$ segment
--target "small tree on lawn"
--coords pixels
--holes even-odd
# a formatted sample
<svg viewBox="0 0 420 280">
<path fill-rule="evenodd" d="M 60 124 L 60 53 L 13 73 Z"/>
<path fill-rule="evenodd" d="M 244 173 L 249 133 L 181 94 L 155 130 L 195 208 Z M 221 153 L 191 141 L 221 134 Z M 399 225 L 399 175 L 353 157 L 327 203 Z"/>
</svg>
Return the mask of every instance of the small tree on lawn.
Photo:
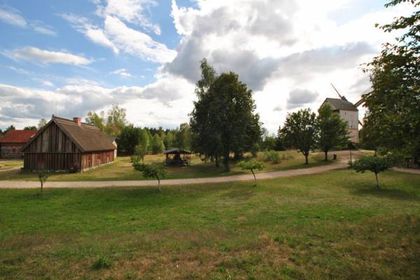
<svg viewBox="0 0 420 280">
<path fill-rule="evenodd" d="M 254 178 L 255 184 L 256 186 L 257 179 L 256 181 L 256 176 L 254 170 L 261 170 L 264 168 L 264 164 L 254 159 L 252 160 L 239 162 L 239 167 L 243 170 L 250 170 Z"/>
<path fill-rule="evenodd" d="M 144 158 L 147 153 L 147 147 L 143 144 L 137 144 L 134 149 L 134 153 L 133 162 L 135 161 L 139 161 L 143 162 L 144 160 Z"/>
<path fill-rule="evenodd" d="M 44 184 L 47 180 L 49 176 L 48 172 L 44 170 L 42 170 L 38 172 L 38 178 L 40 182 L 41 188 L 41 193 L 43 192 L 43 188 Z"/>
<path fill-rule="evenodd" d="M 138 171 L 142 172 L 143 176 L 146 178 L 153 178 L 157 180 L 158 182 L 158 187 L 159 191 L 161 191 L 160 184 L 160 180 L 165 177 L 166 173 L 166 171 L 164 165 L 156 163 L 151 164 L 147 164 L 141 163 L 138 160 L 133 162 L 133 167 Z"/>
<path fill-rule="evenodd" d="M 297 149 L 304 155 L 305 159 L 305 164 L 308 165 L 308 158 L 310 151 L 316 148 L 318 137 L 318 128 L 316 116 L 310 109 L 303 109 L 289 114 L 288 115 L 285 122 L 283 128 L 279 132 L 279 136 L 284 140 L 287 146 L 292 147 Z"/>
<path fill-rule="evenodd" d="M 353 164 L 352 168 L 358 172 L 364 173 L 367 170 L 372 172 L 375 174 L 376 182 L 376 187 L 380 190 L 378 175 L 381 172 L 386 170 L 391 167 L 391 163 L 389 159 L 384 157 L 372 156 L 365 156 L 355 161 Z"/>
</svg>

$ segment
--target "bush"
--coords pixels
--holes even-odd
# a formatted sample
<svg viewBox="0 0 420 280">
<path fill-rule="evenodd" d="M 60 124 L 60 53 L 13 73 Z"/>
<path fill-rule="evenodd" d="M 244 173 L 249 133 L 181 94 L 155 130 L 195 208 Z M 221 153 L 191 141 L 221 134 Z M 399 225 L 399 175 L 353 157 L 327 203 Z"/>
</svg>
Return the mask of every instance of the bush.
<svg viewBox="0 0 420 280">
<path fill-rule="evenodd" d="M 255 183 L 256 185 L 256 178 L 254 170 L 261 170 L 264 168 L 264 164 L 256 160 L 252 159 L 253 160 L 243 161 L 239 162 L 238 165 L 242 170 L 250 170 L 254 178 Z"/>
<path fill-rule="evenodd" d="M 365 156 L 355 161 L 353 164 L 352 168 L 357 172 L 363 173 L 366 171 L 370 171 L 374 173 L 375 175 L 376 181 L 376 185 L 378 189 L 380 188 L 379 183 L 378 174 L 381 172 L 386 170 L 392 166 L 392 160 L 386 157 L 370 156 Z"/>
<path fill-rule="evenodd" d="M 269 150 L 264 152 L 264 161 L 271 162 L 275 164 L 281 163 L 280 162 L 280 156 L 277 152 L 273 150 Z"/>
</svg>

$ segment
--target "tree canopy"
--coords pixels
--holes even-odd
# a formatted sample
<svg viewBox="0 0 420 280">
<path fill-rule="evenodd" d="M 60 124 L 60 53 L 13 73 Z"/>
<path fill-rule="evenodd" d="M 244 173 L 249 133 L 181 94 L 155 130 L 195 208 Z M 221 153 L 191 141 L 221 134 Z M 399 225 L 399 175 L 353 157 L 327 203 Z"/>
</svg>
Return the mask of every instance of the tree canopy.
<svg viewBox="0 0 420 280">
<path fill-rule="evenodd" d="M 319 108 L 318 112 L 317 123 L 319 130 L 319 147 L 325 154 L 325 160 L 328 160 L 328 152 L 333 148 L 346 145 L 349 141 L 348 136 L 347 125 L 345 121 L 341 118 L 339 114 L 334 112 L 331 106 L 327 102 Z"/>
<path fill-rule="evenodd" d="M 251 151 L 254 146 L 258 143 L 261 137 L 261 130 L 259 120 L 259 115 L 255 113 L 255 105 L 252 96 L 252 92 L 244 83 L 240 81 L 238 75 L 232 72 L 217 75 L 213 68 L 209 65 L 206 60 L 201 61 L 202 78 L 197 83 L 196 91 L 198 99 L 194 104 L 195 108 L 191 114 L 190 124 L 193 137 L 193 149 L 208 158 L 214 158 L 217 166 L 219 157 L 222 156 L 225 169 L 229 171 L 229 157 L 232 152 L 238 157 L 247 151 Z"/>
<path fill-rule="evenodd" d="M 309 109 L 302 109 L 296 112 L 289 113 L 286 119 L 284 126 L 280 129 L 279 134 L 280 132 L 279 138 L 282 138 L 285 142 L 287 146 L 292 147 L 297 149 L 304 155 L 305 159 L 305 164 L 308 164 L 308 158 L 310 151 L 317 147 L 318 134 L 318 130 L 316 118 L 316 114 Z"/>
<path fill-rule="evenodd" d="M 420 43 L 420 13 L 418 10 L 409 16 L 396 18 L 392 23 L 380 26 L 386 33 L 401 30 L 406 31 L 403 35 L 397 38 L 395 42 L 384 44 L 381 53 L 370 62 L 365 70 L 369 73 L 372 84 L 372 91 L 364 96 L 365 105 L 368 109 L 363 130 L 363 140 L 376 148 L 382 148 L 389 151 L 397 151 L 413 158 L 418 163 L 420 156 L 420 90 L 419 86 L 420 78 Z M 389 2 L 385 7 L 394 6 L 406 1 L 415 7 L 420 5 L 419 1 L 395 0 Z"/>
</svg>

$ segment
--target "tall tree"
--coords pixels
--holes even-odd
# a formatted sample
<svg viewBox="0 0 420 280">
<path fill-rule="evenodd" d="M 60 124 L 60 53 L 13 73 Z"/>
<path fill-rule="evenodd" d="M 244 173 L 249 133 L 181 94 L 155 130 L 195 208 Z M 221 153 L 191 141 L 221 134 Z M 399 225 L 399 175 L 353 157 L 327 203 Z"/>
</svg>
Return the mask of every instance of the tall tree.
<svg viewBox="0 0 420 280">
<path fill-rule="evenodd" d="M 120 135 L 116 139 L 117 141 L 119 153 L 124 154 L 132 155 L 135 151 L 135 147 L 139 144 L 140 134 L 140 129 L 138 128 L 133 127 L 133 125 L 129 125 L 124 127 L 121 131 Z"/>
<path fill-rule="evenodd" d="M 153 154 L 157 154 L 162 152 L 165 148 L 164 144 L 162 140 L 158 134 L 155 134 L 152 139 L 151 145 L 152 151 Z"/>
<path fill-rule="evenodd" d="M 230 171 L 229 158 L 231 153 L 242 153 L 246 151 L 250 151 L 252 146 L 259 142 L 261 135 L 261 131 L 258 114 L 254 113 L 255 109 L 254 101 L 252 98 L 252 91 L 248 89 L 246 85 L 240 81 L 238 75 L 232 72 L 221 74 L 215 78 L 214 70 L 204 61 L 201 66 L 202 70 L 202 79 L 197 83 L 198 87 L 196 90 L 198 96 L 198 100 L 195 104 L 195 108 L 191 115 L 191 120 L 190 122 L 192 131 L 195 135 L 196 145 L 199 151 L 216 158 L 216 164 L 219 156 L 223 156 L 223 163 L 226 170 Z"/>
<path fill-rule="evenodd" d="M 43 117 L 38 123 L 38 129 L 40 129 L 44 127 L 47 123 L 47 122 Z"/>
<path fill-rule="evenodd" d="M 181 124 L 179 129 L 176 134 L 176 143 L 178 148 L 187 150 L 191 149 L 191 131 L 190 127 L 188 123 L 184 123 L 182 124 Z"/>
<path fill-rule="evenodd" d="M 105 131 L 109 134 L 114 136 L 118 136 L 121 131 L 127 123 L 126 116 L 126 109 L 123 108 L 118 106 L 119 105 L 115 105 L 108 111 L 107 123 Z"/>
<path fill-rule="evenodd" d="M 86 120 L 86 123 L 93 125 L 100 129 L 102 131 L 104 131 L 106 126 L 105 115 L 103 111 L 102 111 L 98 114 L 95 112 L 88 112 Z"/>
<path fill-rule="evenodd" d="M 303 109 L 296 112 L 292 113 L 287 116 L 285 123 L 283 127 L 280 131 L 281 136 L 284 140 L 288 146 L 298 149 L 305 157 L 305 164 L 308 164 L 308 158 L 310 151 L 316 148 L 318 137 L 318 129 L 317 125 L 316 116 L 310 109 Z"/>
<path fill-rule="evenodd" d="M 328 152 L 333 148 L 340 146 L 346 145 L 349 140 L 346 122 L 340 117 L 338 113 L 335 113 L 330 105 L 326 103 L 319 108 L 317 121 L 319 130 L 319 148 L 324 152 L 325 156 L 325 161 L 329 160 L 328 159 Z"/>
<path fill-rule="evenodd" d="M 395 19 L 392 23 L 379 27 L 386 32 L 400 31 L 405 32 L 402 36 L 398 37 L 395 42 L 384 44 L 381 53 L 370 62 L 365 70 L 369 73 L 372 84 L 372 91 L 364 96 L 365 102 L 368 112 L 365 118 L 364 135 L 369 142 L 375 144 L 377 148 L 382 148 L 389 151 L 395 151 L 414 158 L 415 162 L 419 162 L 420 158 L 420 89 L 419 85 L 420 79 L 420 11 L 416 10 L 413 14 Z M 392 0 L 385 7 L 395 6 L 403 2 L 408 3 L 419 8 L 420 2 L 412 0 Z"/>
</svg>

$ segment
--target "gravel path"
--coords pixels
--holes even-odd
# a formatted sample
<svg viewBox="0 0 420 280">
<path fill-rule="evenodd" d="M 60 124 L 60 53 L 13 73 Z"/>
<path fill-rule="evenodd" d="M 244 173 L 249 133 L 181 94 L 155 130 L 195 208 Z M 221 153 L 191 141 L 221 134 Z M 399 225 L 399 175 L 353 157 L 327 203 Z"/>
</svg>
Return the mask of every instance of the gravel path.
<svg viewBox="0 0 420 280">
<path fill-rule="evenodd" d="M 43 186 L 46 188 L 97 188 L 120 187 L 145 186 L 153 186 L 157 185 L 156 180 L 128 180 L 124 181 L 86 181 L 64 182 L 48 182 Z M 345 161 L 341 161 L 333 164 L 309 168 L 282 171 L 268 172 L 256 174 L 257 180 L 285 177 L 316 174 L 332 170 L 346 168 L 348 163 Z M 245 175 L 240 175 L 217 177 L 200 178 L 180 179 L 169 179 L 161 180 L 161 185 L 180 185 L 199 184 L 222 183 L 227 182 L 246 181 L 253 180 L 252 174 L 243 174 Z M 39 182 L 33 181 L 0 181 L 0 189 L 24 189 L 39 188 Z"/>
</svg>

